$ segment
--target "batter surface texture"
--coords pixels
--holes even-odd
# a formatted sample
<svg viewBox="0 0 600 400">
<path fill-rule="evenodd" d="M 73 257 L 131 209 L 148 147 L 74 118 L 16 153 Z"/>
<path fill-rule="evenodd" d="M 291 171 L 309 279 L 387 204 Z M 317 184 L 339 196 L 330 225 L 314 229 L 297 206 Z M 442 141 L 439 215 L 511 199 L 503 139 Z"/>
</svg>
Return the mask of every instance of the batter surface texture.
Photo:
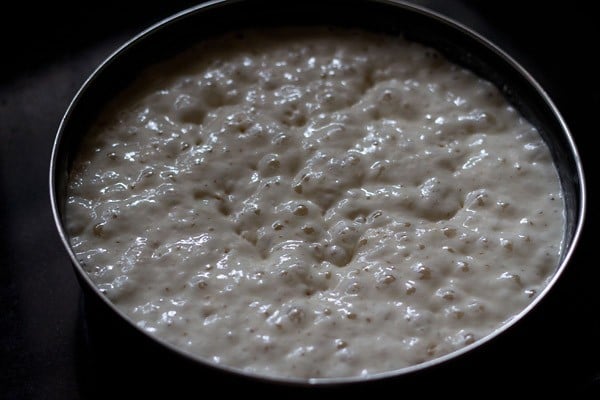
<svg viewBox="0 0 600 400">
<path fill-rule="evenodd" d="M 474 343 L 510 320 L 535 298 L 557 267 L 564 230 L 564 205 L 558 175 L 547 147 L 534 127 L 512 108 L 494 86 L 446 60 L 434 50 L 402 39 L 358 31 L 313 28 L 240 32 L 205 41 L 184 54 L 148 70 L 102 114 L 83 143 L 70 175 L 66 216 L 72 247 L 92 280 L 110 300 L 144 330 L 205 359 L 260 375 L 303 378 L 360 376 L 422 363 Z"/>
</svg>

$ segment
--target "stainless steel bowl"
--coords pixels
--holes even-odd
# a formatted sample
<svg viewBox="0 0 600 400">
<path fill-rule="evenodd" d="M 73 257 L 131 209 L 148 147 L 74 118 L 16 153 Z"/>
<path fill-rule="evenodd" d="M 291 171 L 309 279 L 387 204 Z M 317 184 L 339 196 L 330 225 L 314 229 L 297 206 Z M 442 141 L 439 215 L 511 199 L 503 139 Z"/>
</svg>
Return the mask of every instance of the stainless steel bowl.
<svg viewBox="0 0 600 400">
<path fill-rule="evenodd" d="M 565 269 L 574 250 L 584 222 L 585 204 L 585 190 L 582 166 L 569 130 L 559 112 L 543 89 L 522 67 L 503 51 L 475 32 L 443 16 L 416 6 L 393 0 L 371 0 L 282 2 L 275 0 L 215 0 L 192 8 L 165 19 L 136 36 L 107 58 L 93 73 L 77 93 L 63 117 L 55 139 L 50 168 L 50 193 L 55 222 L 64 245 L 71 258 L 75 273 L 83 289 L 87 303 L 94 305 L 92 313 L 102 313 L 117 322 L 127 332 L 128 340 L 142 341 L 152 348 L 160 349 L 185 363 L 187 370 L 198 368 L 219 372 L 231 377 L 256 379 L 271 383 L 301 384 L 310 386 L 372 381 L 403 376 L 425 371 L 472 353 L 520 322 L 550 291 Z M 512 104 L 536 126 L 549 146 L 558 169 L 565 195 L 567 221 L 561 262 L 549 283 L 533 302 L 508 323 L 484 338 L 462 349 L 422 364 L 387 372 L 358 377 L 307 380 L 274 378 L 252 375 L 233 368 L 215 365 L 211 361 L 192 356 L 142 331 L 100 293 L 83 269 L 70 246 L 64 223 L 64 196 L 69 169 L 82 135 L 105 103 L 133 80 L 139 71 L 149 65 L 173 55 L 193 43 L 213 34 L 246 27 L 286 25 L 328 24 L 362 28 L 389 33 L 402 33 L 408 38 L 438 49 L 452 61 L 464 66 L 497 85 Z"/>
</svg>

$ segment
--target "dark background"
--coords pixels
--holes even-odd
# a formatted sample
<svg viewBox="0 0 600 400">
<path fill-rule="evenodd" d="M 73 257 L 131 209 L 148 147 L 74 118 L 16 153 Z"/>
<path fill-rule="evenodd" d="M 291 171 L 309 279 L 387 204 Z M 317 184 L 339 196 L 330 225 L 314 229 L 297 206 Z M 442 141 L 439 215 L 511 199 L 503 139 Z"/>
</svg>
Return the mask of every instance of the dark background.
<svg viewBox="0 0 600 400">
<path fill-rule="evenodd" d="M 163 393 L 172 398 L 187 392 L 199 398 L 215 387 L 229 394 L 243 385 L 246 396 L 275 394 L 281 397 L 368 394 L 384 389 L 389 396 L 400 397 L 417 390 L 454 395 L 473 392 L 480 386 L 488 387 L 481 395 L 507 393 L 519 395 L 567 392 L 600 399 L 600 279 L 592 226 L 598 221 L 594 195 L 588 192 L 588 214 L 583 235 L 569 267 L 543 302 L 515 328 L 469 357 L 422 374 L 365 385 L 312 391 L 252 383 L 201 370 L 144 345 L 121 347 L 114 345 L 129 334 L 118 329 L 101 330 L 82 303 L 81 292 L 52 220 L 47 181 L 51 148 L 60 119 L 72 97 L 95 66 L 134 33 L 195 2 L 173 0 L 156 4 L 149 2 L 77 2 L 72 5 L 59 1 L 35 7 L 27 3 L 2 9 L 0 73 L 0 399 L 58 399 L 119 398 L 122 392 L 138 396 Z M 545 88 L 569 125 L 583 161 L 589 192 L 593 186 L 597 155 L 594 141 L 600 121 L 600 89 L 597 59 L 599 31 L 595 13 L 582 2 L 536 2 L 540 7 L 523 7 L 524 1 L 431 1 L 417 2 L 448 15 L 483 34 L 518 60 Z"/>
</svg>

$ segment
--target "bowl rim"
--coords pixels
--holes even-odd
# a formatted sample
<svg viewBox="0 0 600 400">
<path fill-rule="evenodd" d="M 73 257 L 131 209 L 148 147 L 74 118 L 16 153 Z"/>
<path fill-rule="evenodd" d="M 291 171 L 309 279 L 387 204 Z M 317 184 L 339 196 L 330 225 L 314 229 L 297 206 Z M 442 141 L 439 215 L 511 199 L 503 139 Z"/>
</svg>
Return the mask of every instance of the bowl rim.
<svg viewBox="0 0 600 400">
<path fill-rule="evenodd" d="M 481 34 L 463 24 L 441 13 L 406 0 L 363 0 L 362 3 L 377 3 L 390 7 L 401 8 L 405 11 L 415 13 L 450 27 L 487 48 L 527 81 L 551 110 L 569 146 L 568 151 L 573 159 L 577 173 L 579 191 L 578 195 L 579 207 L 576 214 L 577 222 L 570 242 L 563 251 L 562 260 L 539 294 L 527 306 L 496 329 L 485 336 L 468 345 L 449 353 L 418 364 L 381 372 L 355 376 L 327 378 L 303 378 L 275 376 L 246 371 L 241 368 L 216 363 L 209 359 L 189 353 L 181 348 L 145 331 L 105 296 L 100 291 L 82 267 L 70 245 L 69 238 L 62 220 L 57 191 L 57 177 L 60 149 L 66 128 L 79 102 L 93 83 L 113 61 L 135 44 L 145 40 L 160 29 L 175 24 L 180 20 L 213 7 L 221 7 L 236 3 L 251 2 L 247 0 L 211 0 L 184 9 L 162 19 L 146 28 L 123 43 L 102 60 L 75 93 L 60 121 L 52 148 L 49 178 L 50 200 L 54 222 L 61 240 L 70 258 L 80 284 L 84 282 L 91 291 L 122 320 L 155 343 L 184 358 L 209 368 L 215 368 L 225 372 L 265 382 L 309 386 L 325 386 L 372 381 L 401 376 L 428 369 L 461 356 L 489 342 L 512 327 L 542 301 L 561 276 L 576 249 L 584 225 L 586 212 L 586 189 L 582 163 L 575 142 L 567 125 L 560 112 L 544 89 L 525 68 L 498 46 Z"/>
</svg>

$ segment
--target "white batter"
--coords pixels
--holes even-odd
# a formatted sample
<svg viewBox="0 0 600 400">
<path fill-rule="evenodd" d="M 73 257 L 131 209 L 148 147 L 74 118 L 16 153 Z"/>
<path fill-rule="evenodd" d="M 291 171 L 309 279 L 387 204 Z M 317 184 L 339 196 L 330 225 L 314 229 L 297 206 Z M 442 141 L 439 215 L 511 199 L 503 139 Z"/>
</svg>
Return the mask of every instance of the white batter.
<svg viewBox="0 0 600 400">
<path fill-rule="evenodd" d="M 270 376 L 305 378 L 357 376 L 401 368 L 441 356 L 488 335 L 528 305 L 552 275 L 558 263 L 565 222 L 562 190 L 549 151 L 534 127 L 524 120 L 491 84 L 450 63 L 434 51 L 402 39 L 349 31 L 323 29 L 310 31 L 246 32 L 206 42 L 171 62 L 147 71 L 98 121 L 74 165 L 68 190 L 67 225 L 74 251 L 98 288 L 143 329 L 212 362 Z"/>
</svg>

